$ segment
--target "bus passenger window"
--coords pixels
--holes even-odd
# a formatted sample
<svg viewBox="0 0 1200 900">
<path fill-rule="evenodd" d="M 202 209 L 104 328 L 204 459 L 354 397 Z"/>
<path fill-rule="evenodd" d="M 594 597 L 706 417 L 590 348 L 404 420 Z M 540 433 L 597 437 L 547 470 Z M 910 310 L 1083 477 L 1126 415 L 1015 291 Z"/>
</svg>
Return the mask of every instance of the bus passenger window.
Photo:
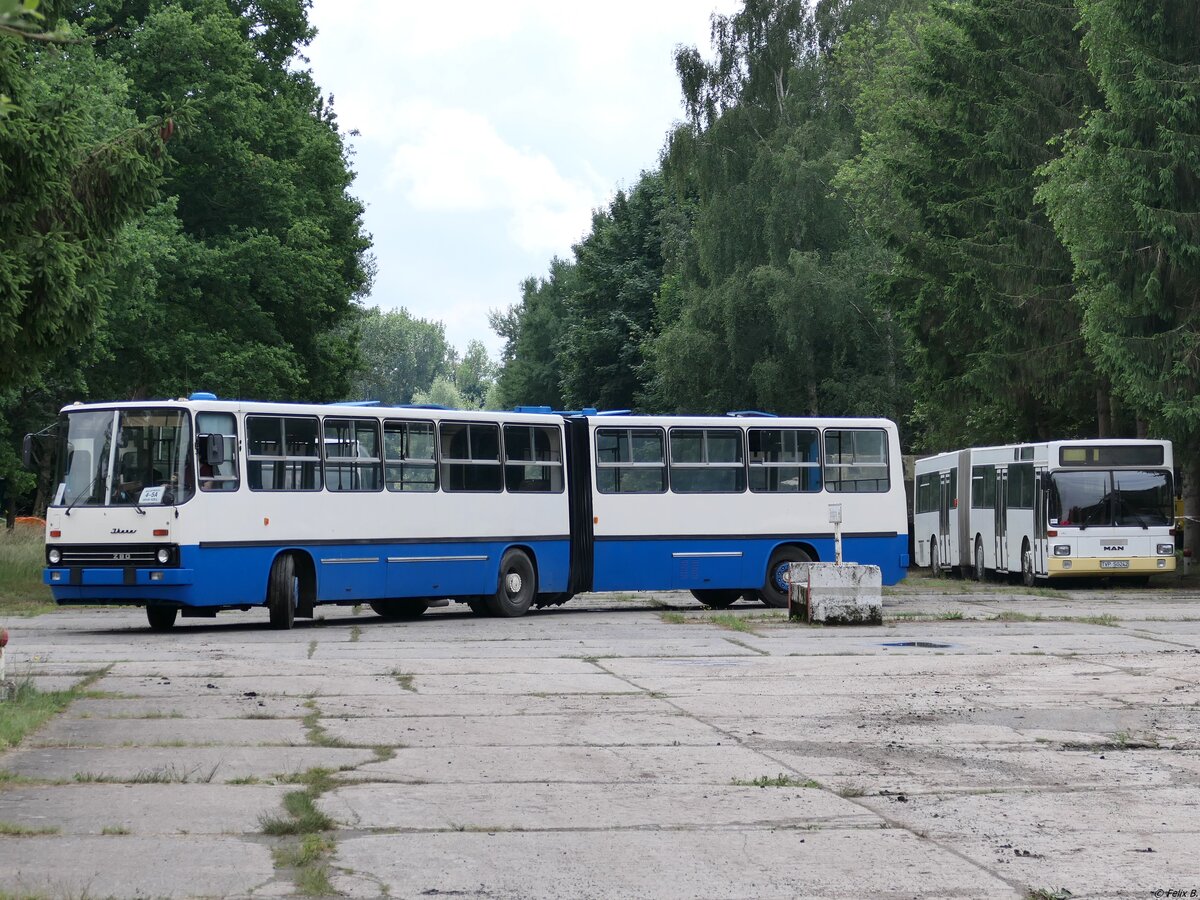
<svg viewBox="0 0 1200 900">
<path fill-rule="evenodd" d="M 248 484 L 252 490 L 274 491 L 285 490 L 315 491 L 321 489 L 321 460 L 319 442 L 320 429 L 317 418 L 291 416 L 246 416 Z"/>
<path fill-rule="evenodd" d="M 325 482 L 327 491 L 375 491 L 380 489 L 380 465 L 378 424 L 375 420 L 359 419 L 336 419 L 326 418 L 324 424 Z"/>
<path fill-rule="evenodd" d="M 744 491 L 746 480 L 742 444 L 742 433 L 740 429 L 708 429 L 674 428 L 670 432 L 671 463 L 670 468 L 670 482 L 672 491 L 678 493 L 727 493 Z"/>
<path fill-rule="evenodd" d="M 558 428 L 544 426 L 504 425 L 505 468 L 505 487 L 510 492 L 561 492 L 563 488 L 563 471 L 560 432 Z"/>
<path fill-rule="evenodd" d="M 441 480 L 443 490 L 467 492 L 500 492 L 502 488 L 502 475 L 500 455 L 500 438 L 498 425 L 489 423 L 454 423 L 442 422 L 440 426 Z"/>
<path fill-rule="evenodd" d="M 824 434 L 825 463 L 824 472 L 826 489 L 831 492 L 885 492 L 890 490 L 886 433 L 881 429 L 827 429 Z"/>
<path fill-rule="evenodd" d="M 822 475 L 820 466 L 818 430 L 814 429 L 767 429 L 751 428 L 748 433 L 749 449 L 750 488 L 752 492 L 819 492 L 822 488 Z"/>
<path fill-rule="evenodd" d="M 215 465 L 210 465 L 201 458 L 198 465 L 198 486 L 201 491 L 236 491 L 239 486 L 236 419 L 232 413 L 197 412 L 197 434 L 220 434 L 223 445 L 225 462 Z"/>
<path fill-rule="evenodd" d="M 667 490 L 664 450 L 664 435 L 661 429 L 651 428 L 617 429 L 605 428 L 596 430 L 596 487 L 602 493 L 663 493 Z"/>
<path fill-rule="evenodd" d="M 388 491 L 410 491 L 431 492 L 437 490 L 437 473 L 433 422 L 414 421 L 386 421 L 384 427 L 385 480 Z"/>
</svg>

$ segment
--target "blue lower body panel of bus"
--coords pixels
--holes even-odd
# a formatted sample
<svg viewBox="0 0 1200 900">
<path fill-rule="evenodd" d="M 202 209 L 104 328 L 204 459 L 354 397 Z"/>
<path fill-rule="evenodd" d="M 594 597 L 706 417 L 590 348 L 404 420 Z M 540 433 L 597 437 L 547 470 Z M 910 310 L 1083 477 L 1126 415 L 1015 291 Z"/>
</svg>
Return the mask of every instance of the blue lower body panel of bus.
<svg viewBox="0 0 1200 900">
<path fill-rule="evenodd" d="M 570 543 L 564 538 L 545 539 L 378 544 L 262 545 L 202 545 L 180 546 L 180 567 L 126 566 L 45 568 L 43 578 L 58 603 L 162 603 L 196 608 L 253 606 L 265 603 L 269 573 L 276 557 L 285 551 L 304 558 L 309 571 L 316 576 L 316 603 L 352 603 L 408 597 L 434 598 L 491 595 L 496 591 L 501 558 L 509 548 L 522 547 L 534 562 L 539 593 L 556 593 L 568 590 Z"/>
<path fill-rule="evenodd" d="M 611 538 L 597 537 L 594 550 L 595 566 L 593 589 L 597 591 L 630 590 L 756 589 L 764 583 L 769 562 L 777 549 L 787 546 L 801 548 L 816 561 L 830 562 L 836 558 L 833 535 L 797 536 L 694 538 L 685 537 L 651 538 L 638 536 Z M 880 566 L 883 584 L 894 584 L 904 578 L 909 564 L 907 535 L 844 535 L 843 561 Z"/>
</svg>

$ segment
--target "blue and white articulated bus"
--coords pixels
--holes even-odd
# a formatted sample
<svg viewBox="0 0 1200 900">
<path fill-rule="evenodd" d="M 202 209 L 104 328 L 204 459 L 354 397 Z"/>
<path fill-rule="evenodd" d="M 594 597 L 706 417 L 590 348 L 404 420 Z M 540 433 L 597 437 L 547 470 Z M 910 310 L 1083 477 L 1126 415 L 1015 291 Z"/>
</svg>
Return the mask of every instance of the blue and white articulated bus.
<svg viewBox="0 0 1200 900">
<path fill-rule="evenodd" d="M 915 562 L 936 572 L 956 568 L 981 580 L 991 574 L 1018 576 L 1028 587 L 1044 579 L 1111 577 L 1143 582 L 1152 575 L 1175 571 L 1172 444 L 1166 440 L 1088 439 L 964 449 L 918 460 L 915 465 L 914 510 Z"/>
<path fill-rule="evenodd" d="M 834 559 L 830 504 L 841 504 L 844 558 L 880 566 L 885 584 L 900 580 L 908 566 L 905 494 L 896 426 L 885 419 L 792 419 L 756 416 L 666 417 L 552 412 L 542 408 L 503 412 L 222 401 L 204 393 L 185 400 L 74 404 L 62 409 L 56 486 L 47 515 L 45 580 L 59 604 L 144 604 L 152 628 L 165 631 L 179 615 L 212 617 L 220 610 L 266 606 L 273 626 L 290 629 L 296 616 L 312 617 L 321 605 L 369 604 L 381 616 L 406 619 L 451 599 L 483 615 L 514 616 L 591 591 L 689 590 L 707 606 L 726 607 L 742 596 L 786 606 L 785 573 L 790 562 Z"/>
</svg>

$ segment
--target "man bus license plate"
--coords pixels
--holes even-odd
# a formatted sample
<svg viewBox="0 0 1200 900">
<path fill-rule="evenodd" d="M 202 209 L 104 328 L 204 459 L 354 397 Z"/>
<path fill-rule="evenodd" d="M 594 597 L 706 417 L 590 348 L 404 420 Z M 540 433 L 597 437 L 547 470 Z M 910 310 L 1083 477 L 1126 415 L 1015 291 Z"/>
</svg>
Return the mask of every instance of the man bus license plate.
<svg viewBox="0 0 1200 900">
<path fill-rule="evenodd" d="M 1105 559 L 1100 561 L 1100 569 L 1125 569 L 1129 568 L 1129 560 L 1121 559 Z"/>
</svg>

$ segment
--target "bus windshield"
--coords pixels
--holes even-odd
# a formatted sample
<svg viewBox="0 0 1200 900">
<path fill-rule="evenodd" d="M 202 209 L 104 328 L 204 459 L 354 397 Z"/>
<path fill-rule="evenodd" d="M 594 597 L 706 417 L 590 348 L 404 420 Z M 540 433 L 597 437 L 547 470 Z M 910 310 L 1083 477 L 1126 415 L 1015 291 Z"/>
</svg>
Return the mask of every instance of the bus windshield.
<svg viewBox="0 0 1200 900">
<path fill-rule="evenodd" d="M 53 505 L 66 507 L 173 505 L 186 501 L 192 493 L 194 481 L 191 464 L 191 431 L 189 418 L 184 411 L 165 409 L 125 409 L 113 411 L 85 411 L 67 414 L 58 461 L 59 469 Z"/>
<path fill-rule="evenodd" d="M 1061 471 L 1052 473 L 1049 497 L 1049 525 L 1058 527 L 1133 526 L 1145 527 L 1171 525 L 1173 513 L 1171 476 L 1167 471 L 1137 470 L 1114 470 L 1110 471 Z"/>
</svg>

